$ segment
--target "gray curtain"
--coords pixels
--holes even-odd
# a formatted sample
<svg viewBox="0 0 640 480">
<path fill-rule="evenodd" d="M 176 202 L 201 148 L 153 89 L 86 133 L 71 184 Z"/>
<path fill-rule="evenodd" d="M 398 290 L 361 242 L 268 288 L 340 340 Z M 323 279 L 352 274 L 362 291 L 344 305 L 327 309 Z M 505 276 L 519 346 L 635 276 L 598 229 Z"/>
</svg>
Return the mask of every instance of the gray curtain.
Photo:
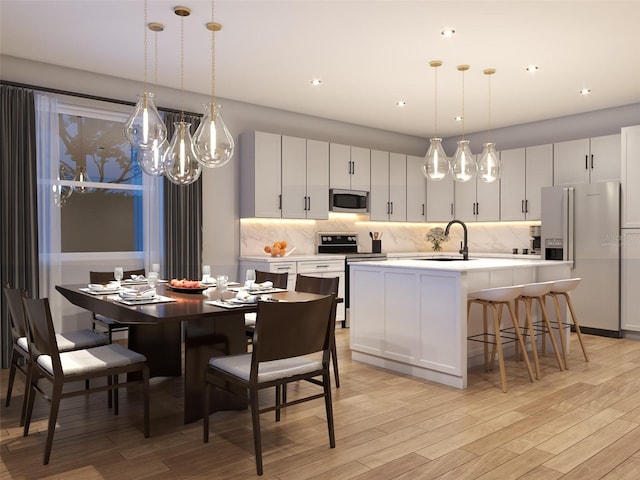
<svg viewBox="0 0 640 480">
<path fill-rule="evenodd" d="M 175 185 L 165 177 L 164 182 L 164 198 L 165 258 L 166 274 L 169 279 L 176 278 L 199 279 L 202 251 L 202 177 L 190 185 Z M 164 118 L 168 133 L 168 140 L 172 138 L 175 129 L 173 123 L 181 120 L 181 113 L 166 112 Z M 200 122 L 199 116 L 184 114 L 184 121 L 191 123 L 192 135 Z"/>
<path fill-rule="evenodd" d="M 37 194 L 36 132 L 34 92 L 32 90 L 0 83 L 0 146 L 1 152 L 0 163 L 2 198 L 0 217 L 2 235 L 0 240 L 1 274 L 2 286 L 9 284 L 13 287 L 26 289 L 31 296 L 37 297 L 39 281 Z M 10 362 L 12 338 L 10 333 L 8 308 L 3 293 L 0 297 L 1 317 L 1 339 L 0 352 L 2 368 L 7 368 Z"/>
</svg>

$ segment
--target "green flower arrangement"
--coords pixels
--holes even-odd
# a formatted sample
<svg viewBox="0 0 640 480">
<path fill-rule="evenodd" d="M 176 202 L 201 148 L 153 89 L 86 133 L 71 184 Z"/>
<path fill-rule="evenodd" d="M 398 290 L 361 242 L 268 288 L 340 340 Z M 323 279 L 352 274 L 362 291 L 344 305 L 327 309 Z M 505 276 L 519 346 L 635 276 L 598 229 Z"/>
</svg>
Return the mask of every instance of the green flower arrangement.
<svg viewBox="0 0 640 480">
<path fill-rule="evenodd" d="M 429 230 L 429 232 L 425 236 L 425 240 L 432 243 L 432 251 L 441 251 L 442 249 L 441 243 L 448 241 L 448 237 L 445 234 L 443 229 L 439 227 L 436 227 Z"/>
</svg>

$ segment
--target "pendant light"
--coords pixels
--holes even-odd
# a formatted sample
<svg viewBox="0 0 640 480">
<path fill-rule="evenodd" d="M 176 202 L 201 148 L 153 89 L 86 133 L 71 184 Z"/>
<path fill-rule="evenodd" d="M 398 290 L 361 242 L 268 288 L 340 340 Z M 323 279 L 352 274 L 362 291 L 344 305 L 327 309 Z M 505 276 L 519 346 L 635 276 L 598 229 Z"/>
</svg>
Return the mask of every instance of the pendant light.
<svg viewBox="0 0 640 480">
<path fill-rule="evenodd" d="M 161 143 L 166 139 L 167 133 L 166 128 L 156 107 L 153 93 L 148 92 L 147 77 L 147 0 L 145 0 L 144 5 L 144 91 L 139 97 L 133 112 L 125 124 L 124 131 L 126 137 L 131 144 L 140 150 L 150 150 L 158 148 Z"/>
<path fill-rule="evenodd" d="M 143 172 L 149 175 L 156 176 L 164 175 L 165 170 L 163 157 L 169 145 L 166 137 L 156 149 L 139 150 L 138 155 L 138 163 Z M 148 24 L 148 28 L 154 33 L 154 92 L 157 92 L 158 78 L 158 33 L 164 31 L 164 24 L 153 22 Z"/>
<path fill-rule="evenodd" d="M 207 23 L 206 27 L 211 33 L 211 102 L 205 105 L 205 114 L 194 135 L 194 139 L 198 156 L 198 160 L 203 166 L 211 168 L 221 167 L 230 161 L 234 151 L 234 141 L 223 120 L 221 113 L 221 106 L 215 103 L 215 33 L 221 30 L 222 26 L 221 24 L 214 22 L 214 1 L 211 1 L 211 22 Z"/>
<path fill-rule="evenodd" d="M 174 123 L 175 129 L 172 139 L 164 156 L 165 174 L 170 181 L 178 185 L 187 185 L 193 183 L 199 178 L 201 171 L 201 167 L 198 161 L 194 143 L 190 130 L 191 124 L 184 121 L 184 18 L 190 15 L 191 11 L 186 7 L 179 7 L 174 8 L 174 13 L 180 17 L 181 21 L 181 64 L 180 68 L 181 98 L 181 121 Z"/>
<path fill-rule="evenodd" d="M 469 148 L 469 141 L 465 140 L 464 139 L 464 72 L 470 68 L 469 65 L 459 65 L 456 69 L 462 73 L 462 135 L 461 140 L 457 142 L 458 146 L 452 162 L 452 170 L 455 181 L 462 182 L 467 182 L 476 176 L 477 166 Z"/>
<path fill-rule="evenodd" d="M 430 145 L 423 164 L 423 173 L 427 179 L 438 181 L 446 177 L 450 170 L 450 163 L 441 143 L 442 139 L 438 137 L 437 130 L 437 119 L 438 115 L 437 104 L 437 68 L 443 64 L 440 60 L 430 61 L 430 66 L 435 69 L 435 76 L 434 111 L 435 137 L 430 139 Z"/>
<path fill-rule="evenodd" d="M 478 175 L 482 181 L 489 183 L 497 181 L 501 175 L 501 161 L 495 149 L 495 143 L 491 143 L 491 75 L 495 74 L 496 70 L 492 68 L 484 69 L 483 73 L 488 77 L 489 88 L 488 103 L 488 125 L 489 141 L 483 145 L 483 151 L 478 164 Z"/>
<path fill-rule="evenodd" d="M 88 175 L 86 170 L 86 166 L 79 166 L 77 169 L 76 174 L 73 180 L 80 183 L 73 187 L 73 191 L 80 194 L 84 194 L 92 192 L 94 190 L 91 188 L 86 186 L 86 182 L 87 183 L 92 181 Z"/>
</svg>

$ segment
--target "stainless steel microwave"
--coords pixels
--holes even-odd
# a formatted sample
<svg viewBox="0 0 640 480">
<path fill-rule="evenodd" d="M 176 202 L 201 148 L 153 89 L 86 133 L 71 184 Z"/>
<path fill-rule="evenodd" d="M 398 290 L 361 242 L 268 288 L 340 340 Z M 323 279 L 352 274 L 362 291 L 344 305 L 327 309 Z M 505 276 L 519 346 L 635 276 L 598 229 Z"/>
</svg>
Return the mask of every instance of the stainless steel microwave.
<svg viewBox="0 0 640 480">
<path fill-rule="evenodd" d="M 369 212 L 369 201 L 368 203 L 369 192 L 352 190 L 330 189 L 330 210 L 336 212 L 365 213 Z"/>
</svg>

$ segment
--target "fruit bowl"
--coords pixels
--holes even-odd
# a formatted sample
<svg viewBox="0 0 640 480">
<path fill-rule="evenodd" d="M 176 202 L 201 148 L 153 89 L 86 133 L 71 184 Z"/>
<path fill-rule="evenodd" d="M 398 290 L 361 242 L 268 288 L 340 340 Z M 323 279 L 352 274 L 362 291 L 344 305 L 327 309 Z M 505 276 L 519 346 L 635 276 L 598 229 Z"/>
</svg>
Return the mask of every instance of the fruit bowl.
<svg viewBox="0 0 640 480">
<path fill-rule="evenodd" d="M 264 252 L 272 257 L 281 257 L 288 256 L 296 247 L 291 248 L 286 241 L 282 240 L 283 241 L 276 241 L 269 245 L 265 245 Z"/>
</svg>

